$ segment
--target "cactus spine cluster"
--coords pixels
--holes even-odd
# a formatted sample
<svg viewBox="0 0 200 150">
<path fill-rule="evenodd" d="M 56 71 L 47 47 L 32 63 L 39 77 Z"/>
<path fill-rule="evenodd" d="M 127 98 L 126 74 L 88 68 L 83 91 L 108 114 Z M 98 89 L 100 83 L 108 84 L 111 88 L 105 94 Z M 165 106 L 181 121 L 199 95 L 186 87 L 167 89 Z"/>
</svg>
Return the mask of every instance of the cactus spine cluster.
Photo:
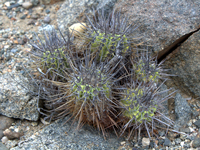
<svg viewBox="0 0 200 150">
<path fill-rule="evenodd" d="M 113 11 L 108 17 L 97 11 L 92 20 L 87 16 L 89 25 L 84 27 L 88 29 L 72 38 L 69 33 L 66 40 L 60 31 L 60 37 L 55 30 L 44 33 L 44 41 L 39 44 L 35 41 L 30 42 L 33 48 L 32 52 L 33 56 L 38 58 L 34 62 L 38 64 L 37 69 L 41 73 L 41 77 L 35 77 L 35 81 L 41 86 L 39 95 L 43 102 L 44 106 L 39 109 L 46 119 L 50 120 L 60 118 L 70 114 L 79 122 L 78 127 L 83 123 L 88 123 L 96 127 L 103 132 L 106 137 L 105 129 L 117 127 L 122 135 L 127 130 L 131 129 L 128 138 L 138 129 L 146 129 L 149 137 L 153 136 L 153 131 L 157 125 L 156 123 L 169 127 L 173 127 L 173 122 L 161 113 L 162 102 L 170 97 L 170 95 L 163 98 L 162 94 L 170 90 L 162 91 L 159 86 L 159 79 L 164 77 L 165 74 L 161 64 L 157 64 L 156 58 L 152 58 L 152 53 L 147 50 L 139 50 L 135 48 L 132 35 L 134 27 L 128 24 L 127 18 L 120 18 L 121 14 Z M 82 44 L 77 49 L 75 40 L 83 40 Z M 150 134 L 150 128 L 153 130 Z"/>
</svg>

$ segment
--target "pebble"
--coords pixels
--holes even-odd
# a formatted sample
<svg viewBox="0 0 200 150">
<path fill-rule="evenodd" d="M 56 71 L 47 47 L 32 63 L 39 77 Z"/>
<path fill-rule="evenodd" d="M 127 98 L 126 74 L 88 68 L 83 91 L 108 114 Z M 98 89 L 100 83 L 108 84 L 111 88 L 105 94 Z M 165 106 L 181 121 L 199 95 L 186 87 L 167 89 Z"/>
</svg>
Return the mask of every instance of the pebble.
<svg viewBox="0 0 200 150">
<path fill-rule="evenodd" d="M 5 41 L 7 39 L 3 38 L 0 38 L 0 42 Z"/>
<path fill-rule="evenodd" d="M 5 135 L 1 140 L 3 144 L 7 142 L 9 140 Z"/>
<path fill-rule="evenodd" d="M 200 127 L 200 119 L 195 122 L 194 123 L 199 129 Z"/>
<path fill-rule="evenodd" d="M 166 137 L 165 136 L 164 144 L 162 145 L 167 146 L 171 146 L 171 141 Z"/>
<path fill-rule="evenodd" d="M 15 4 L 8 7 L 6 8 L 9 10 L 20 6 L 20 4 L 18 3 Z"/>
<path fill-rule="evenodd" d="M 23 4 L 23 0 L 18 0 L 18 2 L 21 6 Z"/>
<path fill-rule="evenodd" d="M 28 9 L 32 7 L 34 5 L 30 2 L 24 2 L 23 4 L 22 2 L 22 7 L 26 9 Z"/>
<path fill-rule="evenodd" d="M 39 2 L 39 0 L 31 0 L 32 4 L 35 6 L 37 6 Z"/>
<path fill-rule="evenodd" d="M 200 137 L 198 135 L 196 138 L 195 136 L 194 142 L 193 140 L 192 147 L 194 147 L 195 148 L 200 147 Z"/>
<path fill-rule="evenodd" d="M 50 17 L 48 16 L 46 16 L 43 20 L 43 22 L 49 24 L 51 21 Z"/>
<path fill-rule="evenodd" d="M 37 19 L 39 18 L 39 14 L 33 14 L 31 17 L 31 18 L 36 20 Z"/>
<path fill-rule="evenodd" d="M 51 10 L 47 9 L 44 11 L 48 14 L 51 12 L 49 11 Z"/>
<path fill-rule="evenodd" d="M 73 33 L 74 36 L 78 36 L 81 32 L 82 34 L 86 28 L 85 25 L 86 27 L 86 23 L 76 23 L 74 24 L 69 27 L 70 34 L 71 33 Z"/>
<path fill-rule="evenodd" d="M 15 48 L 11 49 L 12 54 L 13 53 L 15 53 L 19 50 Z"/>
<path fill-rule="evenodd" d="M 15 132 L 9 129 L 7 129 L 3 132 L 6 137 L 11 140 L 16 139 L 20 139 L 21 136 L 23 136 L 23 133 L 17 132 Z"/>
<path fill-rule="evenodd" d="M 145 147 L 150 145 L 150 139 L 148 138 L 143 138 L 142 141 L 142 146 L 144 146 Z"/>
<path fill-rule="evenodd" d="M 10 7 L 10 2 L 6 2 L 3 4 L 7 7 Z"/>
<path fill-rule="evenodd" d="M 24 15 L 19 18 L 21 19 L 25 19 L 27 15 L 25 13 Z"/>
<path fill-rule="evenodd" d="M 26 24 L 29 25 L 34 25 L 35 24 L 35 20 L 31 20 Z"/>
</svg>

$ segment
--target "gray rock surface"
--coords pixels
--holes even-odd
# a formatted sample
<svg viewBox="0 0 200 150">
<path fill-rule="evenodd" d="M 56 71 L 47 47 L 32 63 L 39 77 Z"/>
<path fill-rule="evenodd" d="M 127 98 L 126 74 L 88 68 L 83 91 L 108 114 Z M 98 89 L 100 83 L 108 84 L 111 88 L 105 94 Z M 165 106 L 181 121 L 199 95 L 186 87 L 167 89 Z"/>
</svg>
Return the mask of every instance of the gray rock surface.
<svg viewBox="0 0 200 150">
<path fill-rule="evenodd" d="M 117 8 L 121 8 L 124 14 L 130 16 L 130 20 L 133 24 L 138 26 L 138 30 L 135 30 L 135 35 L 142 34 L 137 38 L 141 37 L 141 41 L 146 45 L 150 45 L 149 47 L 156 51 L 160 51 L 167 47 L 182 36 L 191 32 L 199 28 L 200 26 L 200 11 L 199 7 L 200 5 L 200 1 L 175 0 L 170 2 L 166 1 L 153 0 L 149 1 L 142 0 L 138 1 L 130 0 L 119 0 L 115 7 Z M 200 31 L 191 36 L 176 52 L 171 55 L 171 59 L 165 62 L 166 66 L 172 71 L 170 73 L 178 76 L 172 78 L 173 82 L 177 85 L 178 89 L 181 89 L 185 93 L 200 96 L 200 55 L 199 51 L 200 41 L 199 42 L 200 35 Z"/>
<path fill-rule="evenodd" d="M 29 93 L 29 90 L 33 89 L 26 78 L 20 74 L 13 74 L 11 77 L 10 74 L 6 73 L 7 74 L 0 75 L 0 114 L 10 117 L 14 118 L 25 119 L 35 121 L 37 121 L 39 117 L 39 114 L 37 110 L 37 99 L 36 97 L 32 98 Z M 30 88 L 29 89 L 25 89 L 28 88 Z"/>
<path fill-rule="evenodd" d="M 92 8 L 97 9 L 99 9 L 104 8 L 104 9 L 107 13 L 111 11 L 112 11 L 112 9 L 117 0 L 81 0 L 83 1 L 77 0 L 66 0 L 61 7 L 57 13 L 57 19 L 58 25 L 61 30 L 65 29 L 66 31 L 66 27 L 67 27 L 73 24 L 78 22 L 78 20 L 81 21 L 84 17 L 85 19 L 85 14 L 89 14 L 92 13 Z"/>
<path fill-rule="evenodd" d="M 199 10 L 200 1 L 175 0 L 171 1 L 167 1 L 153 0 L 149 1 L 143 0 L 119 0 L 117 4 L 116 3 L 116 8 L 120 8 L 124 14 L 130 16 L 130 22 L 133 22 L 134 25 L 138 26 L 138 28 L 135 32 L 135 34 L 139 33 L 142 35 L 137 38 L 141 38 L 141 41 L 150 46 L 156 51 L 159 51 L 171 44 L 177 39 L 182 36 L 198 28 L 200 24 L 200 8 Z"/>
<path fill-rule="evenodd" d="M 166 64 L 170 69 L 170 73 L 175 75 L 177 75 L 171 78 L 173 82 L 180 90 L 189 95 L 194 95 L 199 97 L 200 95 L 200 48 L 200 31 L 199 31 L 190 36 L 172 55 L 171 54 L 169 59 L 166 63 Z"/>
<path fill-rule="evenodd" d="M 177 125 L 184 126 L 191 118 L 192 113 L 191 109 L 186 100 L 186 99 L 182 97 L 178 92 L 175 97 L 175 106 L 176 122 L 175 120 L 176 124 Z"/>
<path fill-rule="evenodd" d="M 107 140 L 104 140 L 102 134 L 92 127 L 87 125 L 85 125 L 77 132 L 76 128 L 77 124 L 76 121 L 72 126 L 72 121 L 70 121 L 65 124 L 64 124 L 69 118 L 70 117 L 66 117 L 66 118 L 62 120 L 62 119 L 55 122 L 47 126 L 40 131 L 28 138 L 27 138 L 25 142 L 21 141 L 21 144 L 14 148 L 9 149 L 12 150 L 22 150 L 27 149 L 25 150 L 42 149 L 47 149 L 56 150 L 56 149 L 63 150 L 91 150 L 95 149 L 100 150 L 116 150 L 120 146 L 120 142 L 124 139 L 118 138 L 114 135 L 108 132 L 107 132 L 109 136 Z"/>
<path fill-rule="evenodd" d="M 8 150 L 8 148 L 6 148 L 6 146 L 0 142 L 0 150 Z"/>
</svg>

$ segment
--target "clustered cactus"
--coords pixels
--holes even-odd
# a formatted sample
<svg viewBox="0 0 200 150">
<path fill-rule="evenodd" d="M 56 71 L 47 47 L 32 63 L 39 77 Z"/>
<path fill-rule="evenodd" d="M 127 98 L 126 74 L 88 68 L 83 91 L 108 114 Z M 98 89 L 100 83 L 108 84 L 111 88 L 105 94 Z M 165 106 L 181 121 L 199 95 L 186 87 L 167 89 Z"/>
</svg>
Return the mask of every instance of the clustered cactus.
<svg viewBox="0 0 200 150">
<path fill-rule="evenodd" d="M 54 120 L 70 114 L 78 121 L 78 129 L 81 123 L 87 123 L 93 125 L 103 132 L 105 138 L 105 129 L 112 128 L 116 130 L 116 127 L 122 136 L 125 132 L 129 130 L 128 139 L 138 130 L 146 129 L 147 133 L 149 137 L 153 136 L 155 129 L 162 125 L 168 128 L 173 127 L 173 121 L 166 117 L 162 112 L 162 102 L 170 98 L 171 94 L 163 97 L 163 93 L 166 93 L 170 90 L 161 90 L 161 87 L 164 82 L 167 75 L 161 64 L 157 64 L 156 58 L 153 58 L 151 52 L 147 50 L 139 50 L 136 43 L 134 43 L 132 35 L 135 28 L 133 25 L 128 25 L 128 17 L 122 18 L 120 12 L 113 12 L 107 16 L 104 15 L 103 9 L 102 12 L 98 11 L 94 13 L 92 21 L 87 15 L 88 24 L 85 31 L 74 37 L 70 32 L 65 39 L 61 32 L 59 37 L 56 30 L 49 31 L 44 34 L 44 40 L 39 38 L 39 44 L 37 40 L 29 42 L 33 47 L 32 51 L 33 65 L 39 76 L 34 76 L 34 81 L 38 86 L 38 95 L 44 105 L 38 107 L 39 111 L 49 120 Z M 77 42 L 75 40 L 82 40 L 82 46 L 76 47 Z M 158 79 L 165 79 L 162 82 Z"/>
</svg>

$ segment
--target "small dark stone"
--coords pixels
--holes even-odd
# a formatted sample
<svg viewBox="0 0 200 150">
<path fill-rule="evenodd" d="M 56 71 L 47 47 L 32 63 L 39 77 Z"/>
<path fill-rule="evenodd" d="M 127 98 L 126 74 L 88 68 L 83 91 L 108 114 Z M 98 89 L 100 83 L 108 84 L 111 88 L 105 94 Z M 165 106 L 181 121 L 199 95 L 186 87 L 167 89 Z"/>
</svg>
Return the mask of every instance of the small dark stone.
<svg viewBox="0 0 200 150">
<path fill-rule="evenodd" d="M 149 148 L 154 148 L 154 141 L 152 139 L 150 142 Z"/>
<path fill-rule="evenodd" d="M 164 144 L 162 145 L 167 146 L 171 146 L 171 141 L 166 137 L 165 136 Z"/>
<path fill-rule="evenodd" d="M 164 139 L 161 139 L 158 141 L 158 145 L 164 145 L 162 144 L 166 141 Z"/>
<path fill-rule="evenodd" d="M 26 14 L 22 16 L 21 15 L 20 19 L 25 19 L 27 15 Z"/>
<path fill-rule="evenodd" d="M 39 16 L 38 14 L 33 14 L 31 17 L 31 18 L 36 20 L 37 18 L 38 20 Z"/>
<path fill-rule="evenodd" d="M 190 133 L 190 129 L 188 128 L 180 128 L 180 130 L 179 128 L 180 132 Z"/>
<path fill-rule="evenodd" d="M 160 131 L 159 134 L 160 136 L 164 136 L 166 133 L 164 131 Z"/>
<path fill-rule="evenodd" d="M 21 5 L 17 3 L 13 5 L 12 5 L 9 7 L 7 7 L 7 10 L 9 10 L 16 7 L 20 6 Z"/>
<path fill-rule="evenodd" d="M 16 12 L 20 12 L 21 8 L 19 7 L 17 7 L 15 11 Z"/>
<path fill-rule="evenodd" d="M 44 11 L 48 14 L 51 12 L 49 11 L 51 10 L 47 9 Z"/>
<path fill-rule="evenodd" d="M 195 122 L 194 123 L 199 129 L 200 127 L 200 119 Z"/>
<path fill-rule="evenodd" d="M 192 144 L 193 148 L 195 148 L 200 147 L 200 138 L 197 136 L 194 140 Z"/>
<path fill-rule="evenodd" d="M 36 21 L 32 20 L 30 21 L 29 21 L 27 25 L 34 25 L 36 23 L 34 22 Z"/>
</svg>

